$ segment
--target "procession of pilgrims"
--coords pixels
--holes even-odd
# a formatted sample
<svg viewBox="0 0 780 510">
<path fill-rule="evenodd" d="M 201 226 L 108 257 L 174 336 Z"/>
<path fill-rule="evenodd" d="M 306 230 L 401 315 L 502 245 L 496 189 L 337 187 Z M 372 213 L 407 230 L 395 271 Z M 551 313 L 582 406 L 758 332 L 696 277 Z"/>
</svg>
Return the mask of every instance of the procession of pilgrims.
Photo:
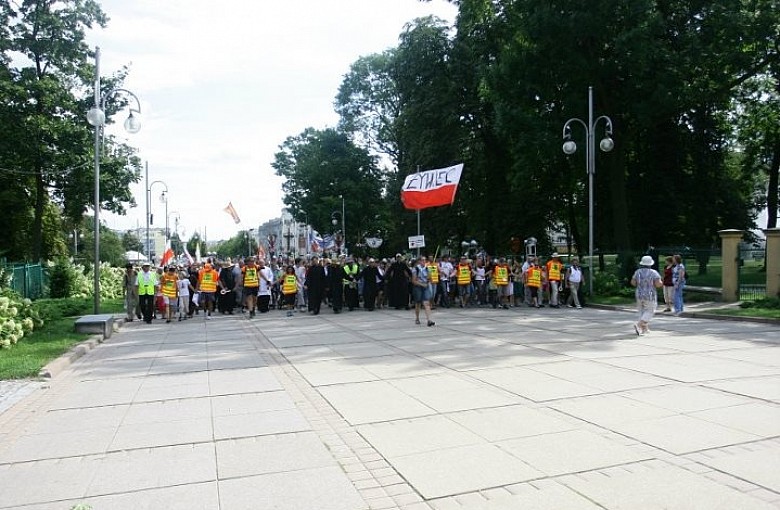
<svg viewBox="0 0 780 510">
<path fill-rule="evenodd" d="M 202 314 L 207 320 L 213 315 L 245 314 L 250 318 L 276 310 L 284 311 L 288 317 L 296 313 L 318 314 L 325 308 L 336 314 L 344 311 L 385 309 L 408 310 L 414 307 L 412 287 L 415 272 L 428 284 L 431 307 L 488 307 L 505 309 L 522 306 L 538 308 L 568 306 L 581 309 L 582 297 L 580 287 L 582 272 L 575 258 L 570 264 L 563 264 L 557 252 L 543 261 L 533 255 L 514 259 L 496 258 L 481 252 L 470 257 L 428 256 L 417 258 L 398 253 L 394 259 L 354 258 L 350 256 L 291 258 L 272 258 L 268 261 L 253 257 L 219 260 L 209 258 L 201 264 L 173 265 L 157 269 L 153 284 L 145 279 L 147 289 L 155 293 L 153 304 L 137 289 L 149 265 L 139 270 L 128 265 L 125 281 L 127 319 L 161 319 L 183 321 Z"/>
</svg>

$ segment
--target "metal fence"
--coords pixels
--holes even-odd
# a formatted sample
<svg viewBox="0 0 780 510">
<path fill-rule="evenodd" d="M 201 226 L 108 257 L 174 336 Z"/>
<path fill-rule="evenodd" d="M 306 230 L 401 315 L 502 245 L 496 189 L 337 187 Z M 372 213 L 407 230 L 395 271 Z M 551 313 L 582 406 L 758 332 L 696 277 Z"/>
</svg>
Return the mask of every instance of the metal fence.
<svg viewBox="0 0 780 510">
<path fill-rule="evenodd" d="M 767 294 L 766 285 L 762 285 L 754 284 L 755 285 L 740 284 L 739 289 L 739 301 L 752 301 L 766 298 Z"/>
<path fill-rule="evenodd" d="M 2 263 L 2 269 L 10 276 L 9 287 L 25 298 L 35 299 L 43 297 L 48 283 L 48 275 L 44 267 L 40 264 L 16 263 Z"/>
</svg>

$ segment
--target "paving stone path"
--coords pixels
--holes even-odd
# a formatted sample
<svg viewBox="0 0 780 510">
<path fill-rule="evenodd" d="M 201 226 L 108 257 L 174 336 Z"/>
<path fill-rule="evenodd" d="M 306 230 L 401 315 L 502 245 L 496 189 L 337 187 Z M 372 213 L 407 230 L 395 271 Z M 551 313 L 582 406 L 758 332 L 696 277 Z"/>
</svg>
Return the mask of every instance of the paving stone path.
<svg viewBox="0 0 780 510">
<path fill-rule="evenodd" d="M 437 309 L 435 328 L 415 326 L 411 312 L 383 311 L 287 317 L 275 312 L 250 320 L 240 316 L 199 317 L 179 323 L 129 324 L 47 384 L 31 381 L 0 384 L 0 458 L 0 509 L 68 509 L 81 502 L 99 509 L 316 509 L 327 510 L 398 509 L 403 510 L 598 509 L 760 510 L 780 508 L 780 325 L 657 316 L 650 334 L 637 338 L 631 326 L 634 314 L 605 310 L 533 310 Z"/>
</svg>

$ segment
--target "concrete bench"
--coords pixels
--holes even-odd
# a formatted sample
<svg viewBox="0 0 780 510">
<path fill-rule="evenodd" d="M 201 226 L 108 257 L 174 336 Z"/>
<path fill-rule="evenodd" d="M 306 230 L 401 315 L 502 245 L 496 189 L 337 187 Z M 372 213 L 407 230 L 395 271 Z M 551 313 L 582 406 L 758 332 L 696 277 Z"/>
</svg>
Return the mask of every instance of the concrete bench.
<svg viewBox="0 0 780 510">
<path fill-rule="evenodd" d="M 95 333 L 102 334 L 104 339 L 110 338 L 113 332 L 114 324 L 114 316 L 109 314 L 102 314 L 98 315 L 87 315 L 81 317 L 75 321 L 75 331 L 78 333 L 86 333 L 91 334 Z"/>
</svg>

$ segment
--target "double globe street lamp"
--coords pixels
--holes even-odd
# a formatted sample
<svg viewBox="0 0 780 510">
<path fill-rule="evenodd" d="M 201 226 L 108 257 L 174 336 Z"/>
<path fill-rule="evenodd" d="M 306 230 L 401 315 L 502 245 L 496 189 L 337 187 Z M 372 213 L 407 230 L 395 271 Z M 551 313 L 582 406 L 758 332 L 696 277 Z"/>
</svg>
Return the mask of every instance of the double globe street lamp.
<svg viewBox="0 0 780 510">
<path fill-rule="evenodd" d="M 612 138 L 612 120 L 607 116 L 603 115 L 593 120 L 593 87 L 590 86 L 588 96 L 588 123 L 578 118 L 572 118 L 566 121 L 563 127 L 563 142 L 562 150 L 567 155 L 575 154 L 578 145 L 571 139 L 571 123 L 579 123 L 586 131 L 586 168 L 588 176 L 589 197 L 588 216 L 589 283 L 589 295 L 593 294 L 593 273 L 594 219 L 594 203 L 593 180 L 595 173 L 595 129 L 600 120 L 604 121 L 605 137 L 599 142 L 599 148 L 604 152 L 609 152 L 615 147 Z"/>
<path fill-rule="evenodd" d="M 87 112 L 87 120 L 89 124 L 95 127 L 94 166 L 94 292 L 94 313 L 99 315 L 100 297 L 100 225 L 99 221 L 100 201 L 100 155 L 101 139 L 106 121 L 106 103 L 109 98 L 121 92 L 133 98 L 136 103 L 136 108 L 130 108 L 130 113 L 124 124 L 124 129 L 131 134 L 137 133 L 141 129 L 140 119 L 133 114 L 141 114 L 140 102 L 137 96 L 128 90 L 121 88 L 116 88 L 109 91 L 101 97 L 100 64 L 100 48 L 96 47 L 95 56 L 94 106 Z"/>
</svg>

